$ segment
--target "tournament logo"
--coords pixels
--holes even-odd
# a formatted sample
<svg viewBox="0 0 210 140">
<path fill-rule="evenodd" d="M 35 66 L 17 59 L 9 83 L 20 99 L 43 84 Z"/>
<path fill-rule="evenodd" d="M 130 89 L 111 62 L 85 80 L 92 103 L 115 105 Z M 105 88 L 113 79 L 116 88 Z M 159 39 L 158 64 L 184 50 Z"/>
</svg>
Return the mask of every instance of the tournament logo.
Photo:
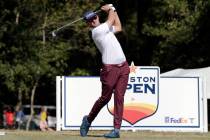
<svg viewBox="0 0 210 140">
<path fill-rule="evenodd" d="M 128 83 L 126 92 L 124 98 L 124 104 L 123 119 L 132 125 L 133 125 L 142 120 L 151 116 L 156 112 L 158 108 L 159 96 L 159 78 L 160 72 L 159 67 L 144 67 L 135 66 L 133 62 L 132 61 L 130 68 L 129 80 Z M 114 108 L 114 95 L 112 95 L 112 97 L 111 101 L 110 101 L 107 106 L 109 111 L 113 116 Z"/>
</svg>

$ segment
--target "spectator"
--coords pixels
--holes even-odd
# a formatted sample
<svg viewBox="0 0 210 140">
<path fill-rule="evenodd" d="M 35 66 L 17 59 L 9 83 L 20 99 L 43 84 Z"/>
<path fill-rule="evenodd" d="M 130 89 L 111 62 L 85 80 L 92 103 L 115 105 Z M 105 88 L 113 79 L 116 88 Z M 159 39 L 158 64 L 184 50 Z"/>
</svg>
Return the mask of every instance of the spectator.
<svg viewBox="0 0 210 140">
<path fill-rule="evenodd" d="M 11 129 L 15 128 L 14 127 L 14 113 L 11 108 L 10 105 L 5 113 L 6 121 L 6 128 Z"/>
<path fill-rule="evenodd" d="M 15 124 L 17 129 L 21 129 L 20 128 L 23 123 L 25 116 L 24 111 L 23 113 L 22 107 L 18 106 L 17 105 L 16 112 L 16 124 Z"/>
<path fill-rule="evenodd" d="M 6 106 L 4 106 L 3 111 L 3 127 L 6 128 L 7 126 L 6 117 L 6 113 L 8 109 L 8 107 Z"/>
<path fill-rule="evenodd" d="M 42 107 L 41 109 L 40 118 L 40 127 L 41 131 L 53 131 L 53 128 L 52 130 L 49 126 L 48 128 L 47 116 L 48 118 L 47 113 L 47 108 L 46 107 Z"/>
</svg>

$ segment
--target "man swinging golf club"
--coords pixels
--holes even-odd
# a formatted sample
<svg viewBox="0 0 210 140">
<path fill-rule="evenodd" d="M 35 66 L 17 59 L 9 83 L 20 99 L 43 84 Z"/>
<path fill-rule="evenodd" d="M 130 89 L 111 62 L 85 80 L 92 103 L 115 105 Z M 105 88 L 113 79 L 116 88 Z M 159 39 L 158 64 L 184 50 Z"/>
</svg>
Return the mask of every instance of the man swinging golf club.
<svg viewBox="0 0 210 140">
<path fill-rule="evenodd" d="M 84 19 L 88 25 L 91 29 L 93 39 L 97 47 L 102 55 L 102 60 L 103 64 L 102 68 L 100 72 L 100 78 L 102 85 L 102 90 L 101 97 L 96 101 L 89 114 L 83 117 L 82 123 L 80 127 L 80 132 L 81 136 L 86 136 L 93 121 L 98 114 L 101 109 L 110 101 L 113 91 L 114 93 L 114 129 L 109 133 L 104 135 L 104 137 L 109 138 L 120 138 L 120 133 L 119 133 L 122 121 L 123 112 L 124 96 L 128 81 L 129 67 L 122 49 L 120 44 L 114 34 L 114 33 L 119 32 L 122 30 L 120 21 L 117 13 L 112 5 L 113 4 L 108 4 L 101 7 L 101 10 L 106 12 L 108 16 L 106 22 L 100 24 L 99 17 L 95 12 L 89 11 L 84 14 Z"/>
</svg>

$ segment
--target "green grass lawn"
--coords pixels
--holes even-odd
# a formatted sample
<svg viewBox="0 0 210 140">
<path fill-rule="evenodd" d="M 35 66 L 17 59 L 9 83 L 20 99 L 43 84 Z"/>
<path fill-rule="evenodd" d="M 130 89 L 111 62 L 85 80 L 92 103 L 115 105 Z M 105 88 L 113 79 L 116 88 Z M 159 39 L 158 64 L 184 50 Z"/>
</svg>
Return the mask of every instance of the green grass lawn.
<svg viewBox="0 0 210 140">
<path fill-rule="evenodd" d="M 109 132 L 107 131 L 91 131 L 89 132 L 87 137 L 80 137 L 79 132 L 80 131 L 72 131 L 50 132 L 30 131 L 19 131 L 16 130 L 12 131 L 6 131 L 6 135 L 0 136 L 0 140 L 94 140 L 107 139 L 103 137 L 103 134 Z M 210 132 L 206 133 L 187 133 L 175 132 L 161 132 L 141 131 L 134 132 L 128 131 L 121 131 L 121 136 L 120 140 L 210 140 Z"/>
</svg>

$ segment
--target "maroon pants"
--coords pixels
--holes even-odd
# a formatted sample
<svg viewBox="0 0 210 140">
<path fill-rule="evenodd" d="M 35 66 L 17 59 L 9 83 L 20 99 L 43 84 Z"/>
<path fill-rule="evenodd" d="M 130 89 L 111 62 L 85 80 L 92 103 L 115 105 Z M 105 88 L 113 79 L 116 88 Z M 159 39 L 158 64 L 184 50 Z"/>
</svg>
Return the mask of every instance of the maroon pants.
<svg viewBox="0 0 210 140">
<path fill-rule="evenodd" d="M 124 96 L 126 89 L 128 81 L 129 71 L 129 67 L 127 62 L 122 63 L 122 65 L 103 65 L 100 75 L 100 79 L 102 84 L 102 94 L 100 98 L 96 101 L 91 111 L 88 116 L 88 120 L 91 124 L 99 112 L 110 100 L 112 96 L 113 91 L 114 93 L 114 128 L 120 129 L 122 121 L 124 98 Z"/>
</svg>

